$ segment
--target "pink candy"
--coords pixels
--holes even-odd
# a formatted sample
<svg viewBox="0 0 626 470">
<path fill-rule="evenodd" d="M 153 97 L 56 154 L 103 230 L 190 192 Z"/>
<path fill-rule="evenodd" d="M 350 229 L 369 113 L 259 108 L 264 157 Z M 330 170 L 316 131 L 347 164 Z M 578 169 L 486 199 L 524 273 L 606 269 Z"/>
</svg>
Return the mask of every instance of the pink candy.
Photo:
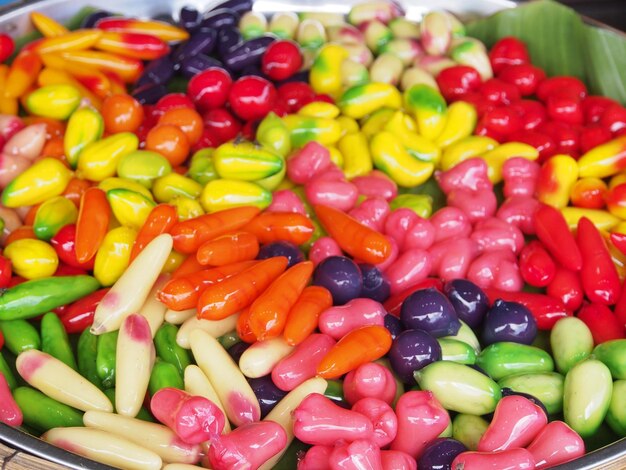
<svg viewBox="0 0 626 470">
<path fill-rule="evenodd" d="M 336 446 L 331 453 L 329 459 L 329 465 L 331 470 L 383 470 L 379 447 L 369 440 L 357 440 L 351 443 L 343 443 Z"/>
<path fill-rule="evenodd" d="M 534 198 L 530 196 L 509 196 L 503 203 L 498 210 L 496 216 L 507 223 L 517 227 L 525 234 L 533 235 L 535 233 L 533 216 L 540 203 Z"/>
<path fill-rule="evenodd" d="M 342 256 L 342 251 L 338 243 L 332 237 L 321 237 L 313 243 L 309 252 L 309 259 L 316 265 L 323 261 L 325 259 L 332 256 Z"/>
<path fill-rule="evenodd" d="M 358 401 L 364 398 L 376 398 L 390 404 L 392 403 L 395 397 L 397 388 L 396 382 L 391 372 L 387 368 L 375 363 L 367 363 L 360 366 L 356 369 L 348 373 L 344 379 L 343 388 L 344 396 L 347 402 L 353 405 Z"/>
<path fill-rule="evenodd" d="M 507 223 L 497 218 L 490 218 L 476 223 L 474 230 L 470 236 L 471 239 L 477 241 L 480 251 L 495 251 L 503 249 L 507 249 L 514 253 L 518 253 L 524 245 L 524 237 L 522 233 L 518 228 Z"/>
<path fill-rule="evenodd" d="M 369 418 L 372 423 L 374 431 L 373 442 L 380 448 L 384 447 L 391 443 L 396 437 L 398 429 L 398 420 L 392 408 L 385 402 L 376 398 L 363 398 L 357 402 L 352 406 L 352 410 L 360 413 Z"/>
<path fill-rule="evenodd" d="M 445 240 L 436 244 L 429 250 L 431 257 L 431 275 L 439 277 L 445 281 L 462 278 L 465 278 L 469 268 L 479 251 L 477 242 L 468 238 L 452 239 Z"/>
<path fill-rule="evenodd" d="M 455 469 L 459 468 L 465 470 L 531 470 L 535 468 L 535 461 L 532 455 L 528 450 L 521 448 L 515 448 L 513 449 L 496 452 L 464 452 L 458 455 L 452 463 L 451 468 Z"/>
<path fill-rule="evenodd" d="M 13 398 L 7 382 L 3 374 L 0 373 L 0 422 L 7 424 L 7 425 L 16 427 L 22 425 L 23 417 L 21 410 Z"/>
<path fill-rule="evenodd" d="M 375 325 L 384 326 L 384 318 L 386 311 L 380 303 L 368 298 L 358 298 L 350 301 L 342 306 L 333 306 L 322 312 L 319 318 L 319 328 L 321 332 L 328 335 L 336 340 L 340 339 L 348 333 L 353 330 L 363 326 Z"/>
<path fill-rule="evenodd" d="M 385 223 L 384 231 L 387 236 L 393 238 L 398 244 L 400 249 L 403 250 L 410 248 L 417 248 L 428 249 L 434 241 L 435 237 L 435 229 L 430 221 L 419 216 L 412 210 L 405 208 L 401 208 L 392 212 L 388 217 Z"/>
<path fill-rule="evenodd" d="M 581 437 L 565 423 L 561 421 L 554 421 L 547 424 L 539 433 L 532 443 L 528 446 L 527 450 L 533 455 L 536 465 L 535 469 L 542 469 L 558 465 L 580 457 L 585 454 L 585 444 Z"/>
<path fill-rule="evenodd" d="M 377 170 L 374 170 L 367 175 L 358 177 L 352 179 L 352 183 L 357 187 L 359 194 L 368 197 L 381 197 L 389 201 L 396 197 L 398 191 L 396 183 L 383 173 Z"/>
<path fill-rule="evenodd" d="M 503 193 L 505 197 L 515 196 L 533 196 L 535 191 L 539 174 L 540 165 L 536 162 L 520 157 L 515 157 L 507 160 L 503 165 L 502 172 L 504 183 Z"/>
<path fill-rule="evenodd" d="M 389 283 L 391 295 L 401 292 L 417 284 L 427 277 L 431 270 L 431 259 L 429 253 L 424 250 L 415 248 L 404 251 L 385 271 L 385 274 Z"/>
<path fill-rule="evenodd" d="M 317 175 L 321 173 L 331 165 L 330 153 L 326 147 L 312 140 L 299 150 L 294 153 L 287 161 L 287 175 L 290 180 L 298 184 L 304 184 Z"/>
<path fill-rule="evenodd" d="M 471 158 L 458 164 L 444 172 L 439 172 L 435 175 L 441 189 L 445 194 L 449 194 L 451 191 L 461 189 L 475 191 L 481 190 L 492 191 L 493 186 L 488 177 L 488 167 L 484 160 L 480 158 Z"/>
<path fill-rule="evenodd" d="M 13 115 L 0 114 L 0 135 L 6 142 L 14 135 L 25 127 L 25 125 L 22 120 L 18 117 Z"/>
<path fill-rule="evenodd" d="M 367 199 L 349 212 L 350 215 L 364 225 L 380 232 L 383 231 L 385 222 L 390 212 L 390 207 L 386 200 L 380 197 L 372 197 Z"/>
<path fill-rule="evenodd" d="M 417 464 L 416 460 L 409 455 L 404 452 L 393 450 L 387 450 L 385 451 L 381 451 L 381 458 L 383 470 L 395 470 L 399 469 L 408 470 L 417 470 Z"/>
<path fill-rule="evenodd" d="M 285 190 L 280 190 L 273 193 L 272 202 L 266 211 L 271 212 L 288 212 L 299 213 L 303 215 L 306 215 L 305 207 L 301 199 L 291 190 L 287 189 Z"/>
<path fill-rule="evenodd" d="M 489 189 L 476 191 L 465 189 L 454 189 L 448 195 L 447 200 L 448 206 L 457 207 L 466 213 L 471 224 L 495 215 L 497 207 L 497 200 L 493 191 Z"/>
<path fill-rule="evenodd" d="M 453 207 L 444 207 L 433 214 L 430 220 L 435 230 L 435 243 L 450 238 L 466 238 L 471 232 L 472 228 L 467 215 L 461 209 Z"/>
<path fill-rule="evenodd" d="M 334 447 L 328 446 L 315 445 L 308 450 L 303 458 L 298 463 L 297 470 L 327 470 L 330 466 L 329 462 L 330 456 Z"/>
<path fill-rule="evenodd" d="M 17 132 L 7 141 L 2 150 L 3 154 L 17 156 L 32 160 L 39 156 L 46 142 L 46 124 L 33 124 L 22 129 Z"/>
<path fill-rule="evenodd" d="M 328 180 L 324 178 L 316 178 L 305 184 L 305 191 L 307 199 L 313 205 L 321 204 L 329 206 L 342 211 L 348 211 L 354 207 L 358 198 L 358 191 L 355 185 L 347 181 Z"/>
<path fill-rule="evenodd" d="M 510 250 L 502 250 L 486 252 L 474 260 L 470 266 L 467 273 L 467 279 L 473 282 L 483 289 L 491 287 L 513 292 L 522 290 L 523 284 L 523 280 L 519 271 L 515 256 Z"/>
</svg>

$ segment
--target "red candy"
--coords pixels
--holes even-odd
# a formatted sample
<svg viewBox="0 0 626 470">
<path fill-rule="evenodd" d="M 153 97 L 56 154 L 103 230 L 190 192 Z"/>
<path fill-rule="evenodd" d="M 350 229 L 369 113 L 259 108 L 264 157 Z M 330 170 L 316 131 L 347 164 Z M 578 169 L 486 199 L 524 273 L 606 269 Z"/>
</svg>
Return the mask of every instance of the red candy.
<svg viewBox="0 0 626 470">
<path fill-rule="evenodd" d="M 272 109 L 276 98 L 276 90 L 273 84 L 263 78 L 254 76 L 245 76 L 233 83 L 229 93 L 228 100 L 234 113 L 241 118 L 248 121 L 264 118 Z"/>
<path fill-rule="evenodd" d="M 229 94 L 232 84 L 232 80 L 230 76 L 224 69 L 217 67 L 210 67 L 191 78 L 187 88 L 187 92 L 199 109 L 210 109 L 223 107 L 228 99 Z"/>
<path fill-rule="evenodd" d="M 495 74 L 499 74 L 506 66 L 513 65 L 526 64 L 530 62 L 530 58 L 525 43 L 518 39 L 513 37 L 506 37 L 499 40 L 492 48 L 489 53 L 489 57 L 492 68 Z"/>
<path fill-rule="evenodd" d="M 267 49 L 262 58 L 262 69 L 263 73 L 273 80 L 279 81 L 284 80 L 290 77 L 300 69 L 302 65 L 302 58 L 298 45 L 292 41 L 288 40 L 279 40 L 272 43 Z"/>
</svg>

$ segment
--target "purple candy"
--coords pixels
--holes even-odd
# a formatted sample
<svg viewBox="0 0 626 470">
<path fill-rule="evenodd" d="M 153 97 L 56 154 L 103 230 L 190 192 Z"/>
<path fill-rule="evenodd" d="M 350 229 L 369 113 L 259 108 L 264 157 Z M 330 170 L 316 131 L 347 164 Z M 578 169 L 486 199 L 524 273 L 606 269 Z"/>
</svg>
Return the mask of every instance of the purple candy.
<svg viewBox="0 0 626 470">
<path fill-rule="evenodd" d="M 459 318 L 472 328 L 478 327 L 483 320 L 485 314 L 489 308 L 488 298 L 480 287 L 468 280 L 462 279 L 456 279 L 446 283 L 444 287 L 444 291 L 454 308 Z"/>
<path fill-rule="evenodd" d="M 362 289 L 362 276 L 359 268 L 351 259 L 341 256 L 331 256 L 319 263 L 315 269 L 313 277 L 313 284 L 324 287 L 329 290 L 332 296 L 334 305 L 342 305 L 355 298 L 359 297 Z"/>
<path fill-rule="evenodd" d="M 280 256 L 285 256 L 288 260 L 287 268 L 289 268 L 296 264 L 301 262 L 305 259 L 304 255 L 297 245 L 287 241 L 278 241 L 261 246 L 257 259 L 265 259 Z"/>
<path fill-rule="evenodd" d="M 536 322 L 532 314 L 524 305 L 514 302 L 508 302 L 498 299 L 494 303 L 485 316 L 482 329 L 482 341 L 485 346 L 498 342 L 513 342 L 530 345 L 534 340 L 537 334 L 537 327 Z"/>
<path fill-rule="evenodd" d="M 377 267 L 370 264 L 364 263 L 358 265 L 362 274 L 363 288 L 362 286 L 361 297 L 369 298 L 382 303 L 387 300 L 390 294 L 390 287 L 388 282 L 382 271 Z"/>
<path fill-rule="evenodd" d="M 441 360 L 442 354 L 441 347 L 435 338 L 426 331 L 417 329 L 404 330 L 393 342 L 388 357 L 392 368 L 403 382 L 408 383 L 413 382 L 413 373 L 436 361 Z"/>
<path fill-rule="evenodd" d="M 276 405 L 281 400 L 286 396 L 288 392 L 280 390 L 273 382 L 271 379 L 271 375 L 267 375 L 259 378 L 247 379 L 259 402 L 261 410 L 261 418 L 265 417 Z"/>
<path fill-rule="evenodd" d="M 434 288 L 417 290 L 406 298 L 402 304 L 400 317 L 406 329 L 421 329 L 426 331 L 435 337 L 455 335 L 458 331 L 461 325 L 453 306 L 446 296 Z"/>
<path fill-rule="evenodd" d="M 468 450 L 460 441 L 450 438 L 437 438 L 428 444 L 424 450 L 418 461 L 418 470 L 450 470 L 453 461 L 459 454 Z"/>
</svg>

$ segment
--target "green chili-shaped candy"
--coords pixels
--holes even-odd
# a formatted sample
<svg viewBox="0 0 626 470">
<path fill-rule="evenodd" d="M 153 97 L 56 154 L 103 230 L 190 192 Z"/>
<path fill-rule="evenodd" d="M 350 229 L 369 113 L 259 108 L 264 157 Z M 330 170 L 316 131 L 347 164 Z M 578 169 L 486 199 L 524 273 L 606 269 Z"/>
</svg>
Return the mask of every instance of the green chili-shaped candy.
<svg viewBox="0 0 626 470">
<path fill-rule="evenodd" d="M 181 376 L 184 374 L 184 370 L 191 362 L 189 350 L 183 348 L 178 345 L 176 341 L 176 337 L 179 329 L 174 325 L 169 323 L 164 323 L 157 331 L 154 340 L 157 357 L 158 356 L 166 362 L 173 364 L 178 370 Z"/>
<path fill-rule="evenodd" d="M 554 363 L 550 355 L 545 351 L 536 347 L 512 342 L 499 342 L 491 345 L 486 348 L 477 356 L 476 363 L 481 368 L 491 377 L 496 381 L 511 375 L 526 373 L 552 372 L 554 368 Z"/>
<path fill-rule="evenodd" d="M 0 353 L 0 372 L 5 378 L 9 387 L 12 391 L 17 385 L 17 381 L 14 374 L 2 353 Z"/>
<path fill-rule="evenodd" d="M 43 432 L 56 427 L 71 427 L 83 425 L 82 412 L 59 402 L 30 387 L 17 387 L 13 392 L 13 397 L 23 413 L 25 424 Z"/>
<path fill-rule="evenodd" d="M 4 336 L 6 346 L 13 354 L 18 355 L 22 352 L 32 349 L 41 349 L 41 339 L 35 327 L 25 320 L 11 320 L 9 321 L 0 321 L 0 330 Z"/>
<path fill-rule="evenodd" d="M 184 389 L 184 381 L 177 367 L 173 364 L 158 359 L 155 363 L 151 372 L 148 389 L 151 396 L 155 394 L 161 389 L 170 387 L 171 388 Z"/>
<path fill-rule="evenodd" d="M 106 389 L 115 387 L 116 352 L 119 330 L 110 332 L 99 335 L 97 346 L 96 364 L 98 375 L 102 381 L 102 385 Z"/>
<path fill-rule="evenodd" d="M 41 322 L 42 351 L 47 353 L 63 362 L 70 367 L 76 370 L 77 366 L 67 333 L 63 325 L 56 313 L 51 312 L 44 315 Z"/>
<path fill-rule="evenodd" d="M 82 376 L 101 389 L 103 388 L 102 381 L 98 373 L 97 364 L 97 352 L 98 336 L 94 335 L 86 328 L 81 334 L 78 340 L 77 349 L 77 360 L 78 370 Z"/>
</svg>

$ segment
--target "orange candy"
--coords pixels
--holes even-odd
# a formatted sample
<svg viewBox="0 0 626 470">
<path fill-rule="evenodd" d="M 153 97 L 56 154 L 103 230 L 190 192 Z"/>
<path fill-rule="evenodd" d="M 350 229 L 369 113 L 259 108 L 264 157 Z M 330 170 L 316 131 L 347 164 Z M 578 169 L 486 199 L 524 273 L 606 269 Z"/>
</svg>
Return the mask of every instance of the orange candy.
<svg viewBox="0 0 626 470">
<path fill-rule="evenodd" d="M 146 150 L 156 151 L 162 155 L 170 162 L 172 166 L 177 166 L 183 163 L 188 157 L 190 149 L 189 141 L 184 132 L 179 128 L 173 125 L 165 124 L 167 125 L 158 125 L 150 130 L 146 138 L 145 146 Z"/>
<path fill-rule="evenodd" d="M 137 130 L 141 124 L 144 118 L 144 112 L 142 107 L 139 102 L 129 95 L 123 94 L 114 94 L 104 100 L 101 111 L 104 121 L 105 128 L 108 133 L 133 132 Z"/>
<path fill-rule="evenodd" d="M 202 135 L 203 129 L 203 122 L 202 118 L 195 110 L 187 108 L 175 108 L 167 111 L 162 115 L 158 122 L 159 125 L 173 125 L 179 128 L 186 135 L 190 145 L 196 144 Z"/>
</svg>

